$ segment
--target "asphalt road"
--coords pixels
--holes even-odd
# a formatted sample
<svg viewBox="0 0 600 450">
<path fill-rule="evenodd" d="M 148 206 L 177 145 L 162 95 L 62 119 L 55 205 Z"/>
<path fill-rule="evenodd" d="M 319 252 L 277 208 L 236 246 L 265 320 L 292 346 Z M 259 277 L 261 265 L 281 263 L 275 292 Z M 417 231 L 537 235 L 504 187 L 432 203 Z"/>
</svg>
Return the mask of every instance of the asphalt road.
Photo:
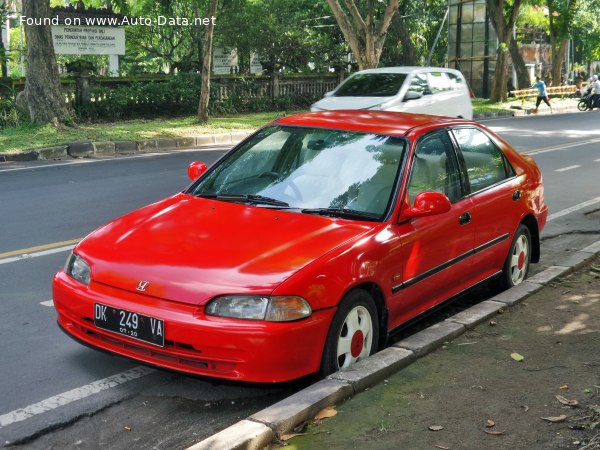
<svg viewBox="0 0 600 450">
<path fill-rule="evenodd" d="M 72 341 L 57 329 L 51 299 L 51 277 L 63 265 L 72 243 L 107 221 L 133 209 L 180 191 L 188 184 L 186 169 L 189 162 L 200 159 L 210 165 L 223 153 L 223 149 L 216 149 L 96 160 L 0 164 L 0 362 L 0 444 L 24 442 L 27 447 L 44 448 L 60 442 L 60 448 L 79 445 L 68 431 L 86 422 L 89 430 L 111 429 L 92 438 L 107 440 L 112 448 L 143 448 L 150 444 L 159 448 L 181 447 L 193 443 L 271 403 L 297 388 L 303 383 L 281 386 L 254 386 L 213 382 L 141 367 L 131 362 L 91 350 Z M 558 263 L 568 252 L 581 248 L 597 239 L 600 232 L 600 129 L 600 114 L 593 112 L 487 121 L 488 125 L 521 151 L 535 157 L 543 172 L 551 218 L 544 232 L 542 267 Z M 145 432 L 144 445 L 135 440 L 130 424 L 151 423 Z M 70 427 L 64 425 L 91 415 Z M 54 427 L 65 430 L 49 433 Z"/>
</svg>

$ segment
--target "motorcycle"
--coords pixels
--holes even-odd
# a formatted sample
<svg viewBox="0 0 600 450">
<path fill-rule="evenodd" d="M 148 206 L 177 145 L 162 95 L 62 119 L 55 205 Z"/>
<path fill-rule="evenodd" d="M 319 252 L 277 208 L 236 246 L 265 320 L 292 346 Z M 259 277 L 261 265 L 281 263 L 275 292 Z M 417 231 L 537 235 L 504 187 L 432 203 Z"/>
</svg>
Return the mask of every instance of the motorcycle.
<svg viewBox="0 0 600 450">
<path fill-rule="evenodd" d="M 580 99 L 577 105 L 579 111 L 586 111 L 591 104 L 591 100 L 592 92 L 591 86 L 588 86 L 583 94 Z"/>
</svg>

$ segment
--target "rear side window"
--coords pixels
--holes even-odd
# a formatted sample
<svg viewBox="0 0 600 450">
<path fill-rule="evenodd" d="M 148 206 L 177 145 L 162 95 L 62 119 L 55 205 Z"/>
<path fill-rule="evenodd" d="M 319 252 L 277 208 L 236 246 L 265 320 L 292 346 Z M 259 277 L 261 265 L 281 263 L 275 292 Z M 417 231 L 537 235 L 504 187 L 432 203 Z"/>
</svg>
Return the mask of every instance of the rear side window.
<svg viewBox="0 0 600 450">
<path fill-rule="evenodd" d="M 485 133 L 475 128 L 458 128 L 453 130 L 464 160 L 472 193 L 479 191 L 502 181 L 513 175 L 512 169 L 509 165 L 504 155 Z"/>
<path fill-rule="evenodd" d="M 334 96 L 379 97 L 387 97 L 397 95 L 406 78 L 406 74 L 400 73 L 364 73 L 352 76 L 335 91 Z"/>
</svg>

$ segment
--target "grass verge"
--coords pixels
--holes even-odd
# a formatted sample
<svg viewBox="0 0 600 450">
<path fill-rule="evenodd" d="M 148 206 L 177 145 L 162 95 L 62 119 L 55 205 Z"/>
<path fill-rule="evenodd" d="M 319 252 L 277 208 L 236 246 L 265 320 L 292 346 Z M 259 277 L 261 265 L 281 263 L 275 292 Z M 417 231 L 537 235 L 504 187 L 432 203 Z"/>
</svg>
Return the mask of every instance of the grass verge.
<svg viewBox="0 0 600 450">
<path fill-rule="evenodd" d="M 5 129 L 0 134 L 0 152 L 5 152 L 50 147 L 78 140 L 101 141 L 126 140 L 142 140 L 163 137 L 182 137 L 216 133 L 222 133 L 240 130 L 253 130 L 278 117 L 287 114 L 280 112 L 269 112 L 265 113 L 253 113 L 230 117 L 219 117 L 211 118 L 208 124 L 199 124 L 195 116 L 148 120 L 127 120 L 105 123 L 81 124 L 76 128 L 57 129 L 51 125 L 38 126 L 30 124 L 25 124 L 18 127 Z"/>
</svg>

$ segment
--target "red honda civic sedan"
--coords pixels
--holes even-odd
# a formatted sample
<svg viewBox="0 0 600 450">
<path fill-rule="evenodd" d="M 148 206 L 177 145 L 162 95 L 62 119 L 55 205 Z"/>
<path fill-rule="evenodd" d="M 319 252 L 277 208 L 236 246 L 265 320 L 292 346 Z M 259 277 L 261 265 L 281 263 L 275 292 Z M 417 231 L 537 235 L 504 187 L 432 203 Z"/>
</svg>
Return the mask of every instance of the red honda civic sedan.
<svg viewBox="0 0 600 450">
<path fill-rule="evenodd" d="M 519 153 L 481 124 L 464 120 L 378 111 L 331 111 L 295 115 L 274 121 L 245 140 L 208 169 L 202 162 L 191 163 L 188 172 L 193 181 L 183 192 L 120 217 L 93 232 L 75 247 L 63 270 L 53 277 L 53 296 L 61 329 L 82 343 L 152 365 L 203 376 L 258 382 L 281 382 L 313 373 L 328 374 L 369 356 L 385 345 L 387 337 L 403 324 L 476 285 L 495 278 L 506 287 L 520 284 L 540 255 L 540 234 L 547 217 L 541 173 L 532 159 Z"/>
</svg>

